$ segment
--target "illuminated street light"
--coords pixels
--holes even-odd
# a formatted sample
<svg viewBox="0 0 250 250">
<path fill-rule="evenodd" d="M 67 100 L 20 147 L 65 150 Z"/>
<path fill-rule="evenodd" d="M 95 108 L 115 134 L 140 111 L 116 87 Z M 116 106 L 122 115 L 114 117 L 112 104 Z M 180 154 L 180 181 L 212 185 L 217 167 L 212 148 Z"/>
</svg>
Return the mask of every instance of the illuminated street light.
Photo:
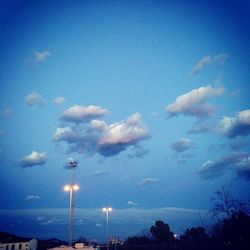
<svg viewBox="0 0 250 250">
<path fill-rule="evenodd" d="M 66 192 L 70 192 L 70 208 L 69 225 L 69 246 L 72 246 L 73 232 L 73 225 L 74 209 L 74 202 L 73 191 L 76 191 L 80 189 L 79 185 L 75 184 L 71 184 L 73 185 L 65 185 L 64 187 L 64 191 Z"/>
<path fill-rule="evenodd" d="M 105 207 L 101 210 L 106 213 L 106 223 L 107 237 L 107 250 L 109 250 L 109 212 L 113 211 L 112 210 L 112 208 L 110 207 Z"/>
</svg>

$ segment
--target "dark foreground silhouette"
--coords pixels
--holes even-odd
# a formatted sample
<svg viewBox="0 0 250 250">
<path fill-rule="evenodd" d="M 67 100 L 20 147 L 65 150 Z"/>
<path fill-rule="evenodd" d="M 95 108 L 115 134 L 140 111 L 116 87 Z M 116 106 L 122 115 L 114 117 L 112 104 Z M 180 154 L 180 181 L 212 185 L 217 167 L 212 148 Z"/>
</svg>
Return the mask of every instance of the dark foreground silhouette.
<svg viewBox="0 0 250 250">
<path fill-rule="evenodd" d="M 194 227 L 186 229 L 185 233 L 178 239 L 176 239 L 168 224 L 161 221 L 156 221 L 154 225 L 150 229 L 151 236 L 134 236 L 127 239 L 124 244 L 118 247 L 116 245 L 116 249 L 131 250 L 175 250 L 173 249 L 182 250 L 246 250 L 250 250 L 250 215 L 243 211 L 239 211 L 231 214 L 230 218 L 226 218 L 214 226 L 210 237 L 203 227 Z M 113 245 L 110 249 L 115 249 Z"/>
</svg>

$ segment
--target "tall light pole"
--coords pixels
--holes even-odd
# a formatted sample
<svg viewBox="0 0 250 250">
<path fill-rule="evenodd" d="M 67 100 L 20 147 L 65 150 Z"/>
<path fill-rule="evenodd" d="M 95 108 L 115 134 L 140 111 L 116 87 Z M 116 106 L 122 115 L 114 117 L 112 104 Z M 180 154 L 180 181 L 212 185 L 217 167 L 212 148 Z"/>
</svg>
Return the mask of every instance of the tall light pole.
<svg viewBox="0 0 250 250">
<path fill-rule="evenodd" d="M 106 213 L 106 229 L 107 233 L 106 231 L 107 235 L 107 250 L 109 250 L 109 212 L 113 211 L 112 210 L 112 208 L 110 207 L 105 207 L 101 210 Z"/>
<path fill-rule="evenodd" d="M 65 185 L 64 187 L 64 191 L 69 192 L 70 192 L 70 203 L 69 222 L 69 246 L 72 246 L 73 235 L 73 231 L 74 213 L 74 191 L 75 191 L 79 190 L 79 186 L 75 184 L 75 172 L 78 162 L 72 158 L 68 158 L 65 167 L 72 170 L 72 181 L 70 185 Z"/>
<path fill-rule="evenodd" d="M 73 234 L 73 228 L 74 212 L 74 199 L 73 192 L 79 190 L 79 186 L 75 184 L 71 184 L 73 185 L 65 185 L 64 187 L 64 191 L 69 192 L 70 192 L 70 205 L 69 209 L 70 207 L 69 222 L 69 246 L 72 246 Z"/>
</svg>

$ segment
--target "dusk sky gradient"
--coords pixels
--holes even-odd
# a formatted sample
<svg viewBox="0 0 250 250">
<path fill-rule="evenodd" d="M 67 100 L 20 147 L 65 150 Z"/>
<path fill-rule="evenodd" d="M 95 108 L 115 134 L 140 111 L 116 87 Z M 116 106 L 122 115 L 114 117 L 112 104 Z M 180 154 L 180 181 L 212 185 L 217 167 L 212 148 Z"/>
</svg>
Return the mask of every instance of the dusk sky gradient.
<svg viewBox="0 0 250 250">
<path fill-rule="evenodd" d="M 249 92 L 250 77 L 249 64 L 250 5 L 248 1 L 149 1 L 86 1 L 22 1 L 14 0 L 0 2 L 0 30 L 1 62 L 0 77 L 1 90 L 0 113 L 0 157 L 1 161 L 0 190 L 0 229 L 25 236 L 47 237 L 52 236 L 67 240 L 69 195 L 63 191 L 63 186 L 71 182 L 72 170 L 65 167 L 69 158 L 77 160 L 76 181 L 81 189 L 75 193 L 75 237 L 82 235 L 88 238 L 105 239 L 105 218 L 101 208 L 108 205 L 114 207 L 110 217 L 110 233 L 122 238 L 137 234 L 160 219 L 170 224 L 171 228 L 180 235 L 187 227 L 212 223 L 207 213 L 211 204 L 209 200 L 217 189 L 224 185 L 233 196 L 244 201 L 250 200 L 250 103 Z"/>
</svg>

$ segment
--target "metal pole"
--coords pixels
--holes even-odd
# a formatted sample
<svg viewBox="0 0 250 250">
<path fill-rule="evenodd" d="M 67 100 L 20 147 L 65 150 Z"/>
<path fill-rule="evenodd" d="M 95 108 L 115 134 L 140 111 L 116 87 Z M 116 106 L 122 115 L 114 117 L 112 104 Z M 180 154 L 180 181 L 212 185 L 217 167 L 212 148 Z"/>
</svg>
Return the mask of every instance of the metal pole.
<svg viewBox="0 0 250 250">
<path fill-rule="evenodd" d="M 73 188 L 71 185 L 70 190 L 70 214 L 69 229 L 69 246 L 72 246 L 73 232 Z"/>
<path fill-rule="evenodd" d="M 109 227 L 108 222 L 108 212 L 109 214 L 108 208 L 106 212 L 106 216 L 107 230 L 107 250 L 109 250 L 109 228 L 108 225 Z"/>
</svg>

